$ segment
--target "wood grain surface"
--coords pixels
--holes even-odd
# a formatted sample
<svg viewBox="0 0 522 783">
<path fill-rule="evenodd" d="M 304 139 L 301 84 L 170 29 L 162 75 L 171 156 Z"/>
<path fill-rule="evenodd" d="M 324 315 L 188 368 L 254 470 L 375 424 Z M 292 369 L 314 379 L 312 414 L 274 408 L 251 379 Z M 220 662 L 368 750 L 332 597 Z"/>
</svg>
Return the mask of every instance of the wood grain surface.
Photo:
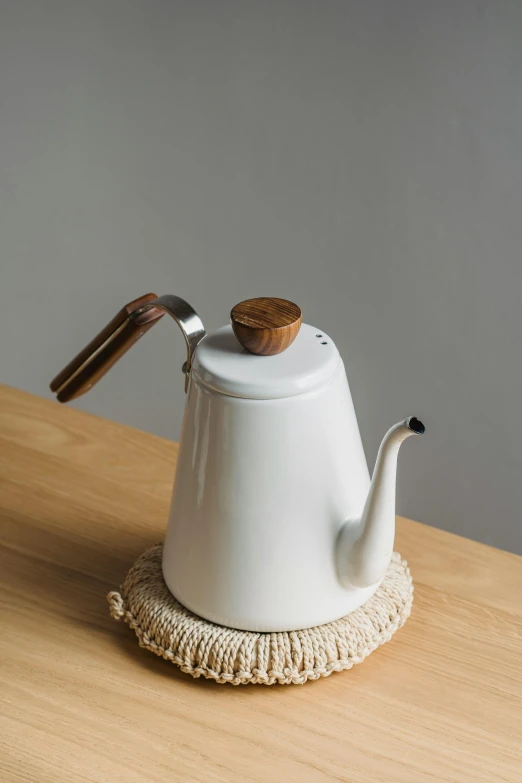
<svg viewBox="0 0 522 783">
<path fill-rule="evenodd" d="M 280 353 L 287 349 L 295 339 L 299 331 L 302 321 L 302 313 L 299 307 L 291 301 L 278 298 L 262 297 L 245 300 L 235 305 L 231 312 L 231 323 L 235 336 L 244 348 L 257 355 L 270 356 Z"/>
<path fill-rule="evenodd" d="M 49 386 L 60 402 L 67 402 L 80 396 L 90 390 L 133 345 L 156 323 L 163 317 L 164 311 L 151 309 L 143 313 L 139 320 L 130 320 L 129 316 L 142 306 L 156 299 L 156 294 L 149 293 L 125 305 L 112 319 L 56 376 Z"/>
<path fill-rule="evenodd" d="M 417 588 L 412 616 L 395 638 L 354 669 L 302 686 L 225 686 L 183 675 L 173 665 L 140 648 L 132 631 L 109 618 L 105 594 L 118 585 L 136 556 L 164 535 L 177 450 L 176 444 L 0 386 L 0 780 L 4 783 L 68 783 L 94 781 L 101 783 L 283 782 L 418 783 L 445 781 L 468 783 L 522 780 L 522 558 L 399 518 L 397 547 L 409 561 Z"/>
</svg>

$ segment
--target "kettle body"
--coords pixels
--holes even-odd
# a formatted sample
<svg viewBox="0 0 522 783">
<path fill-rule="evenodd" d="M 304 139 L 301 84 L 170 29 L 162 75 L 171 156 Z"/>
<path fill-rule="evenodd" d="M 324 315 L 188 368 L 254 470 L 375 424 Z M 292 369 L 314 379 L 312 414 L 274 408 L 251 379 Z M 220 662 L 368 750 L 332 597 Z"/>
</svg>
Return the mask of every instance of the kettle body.
<svg viewBox="0 0 522 783">
<path fill-rule="evenodd" d="M 336 541 L 341 527 L 351 518 L 357 525 L 368 493 L 370 479 L 344 367 L 339 356 L 332 373 L 311 390 L 292 396 L 267 399 L 238 397 L 216 391 L 204 384 L 198 371 L 198 352 L 205 348 L 205 337 L 196 352 L 182 432 L 170 515 L 163 553 L 163 575 L 173 595 L 191 611 L 215 623 L 252 631 L 289 631 L 318 625 L 347 614 L 362 604 L 378 586 L 347 589 L 340 584 L 336 569 Z M 314 341 L 317 330 L 304 324 L 297 339 Z"/>
</svg>

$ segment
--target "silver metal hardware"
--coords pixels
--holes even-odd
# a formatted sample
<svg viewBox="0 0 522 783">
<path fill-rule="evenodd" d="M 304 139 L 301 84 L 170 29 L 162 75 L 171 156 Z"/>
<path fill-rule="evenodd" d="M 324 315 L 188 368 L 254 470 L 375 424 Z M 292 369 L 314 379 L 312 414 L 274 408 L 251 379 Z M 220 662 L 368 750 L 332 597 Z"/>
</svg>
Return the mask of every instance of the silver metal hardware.
<svg viewBox="0 0 522 783">
<path fill-rule="evenodd" d="M 189 380 L 193 355 L 198 344 L 206 333 L 202 321 L 190 304 L 180 297 L 173 295 L 163 295 L 142 306 L 130 314 L 129 319 L 139 323 L 139 316 L 150 309 L 161 309 L 170 315 L 177 323 L 183 334 L 187 349 L 187 358 L 182 367 L 185 377 L 185 392 L 188 391 Z"/>
</svg>

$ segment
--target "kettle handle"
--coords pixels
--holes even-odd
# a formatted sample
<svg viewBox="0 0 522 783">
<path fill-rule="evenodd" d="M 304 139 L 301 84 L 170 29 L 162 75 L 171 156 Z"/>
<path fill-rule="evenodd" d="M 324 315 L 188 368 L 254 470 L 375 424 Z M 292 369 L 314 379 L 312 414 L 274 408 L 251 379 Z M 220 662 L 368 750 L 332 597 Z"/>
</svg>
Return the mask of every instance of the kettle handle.
<svg viewBox="0 0 522 783">
<path fill-rule="evenodd" d="M 187 349 L 187 359 L 182 368 L 185 375 L 185 392 L 187 392 L 193 354 L 199 342 L 206 335 L 202 321 L 192 307 L 183 299 L 174 295 L 157 296 L 151 293 L 127 303 L 101 331 L 51 382 L 50 387 L 60 402 L 67 402 L 85 393 L 97 383 L 108 371 L 135 343 L 144 334 L 167 313 L 174 319 L 182 331 Z"/>
</svg>

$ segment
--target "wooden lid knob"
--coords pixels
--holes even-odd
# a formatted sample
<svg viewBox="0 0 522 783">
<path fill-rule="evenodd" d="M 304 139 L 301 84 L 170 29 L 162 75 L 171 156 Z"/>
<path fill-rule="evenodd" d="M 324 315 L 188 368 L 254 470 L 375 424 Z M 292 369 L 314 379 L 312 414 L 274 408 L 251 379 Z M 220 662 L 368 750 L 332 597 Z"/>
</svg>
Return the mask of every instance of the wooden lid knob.
<svg viewBox="0 0 522 783">
<path fill-rule="evenodd" d="M 235 336 L 244 348 L 254 354 L 267 356 L 281 353 L 289 347 L 298 334 L 302 320 L 301 309 L 291 301 L 277 298 L 262 297 L 242 301 L 231 310 L 231 322 Z"/>
</svg>

